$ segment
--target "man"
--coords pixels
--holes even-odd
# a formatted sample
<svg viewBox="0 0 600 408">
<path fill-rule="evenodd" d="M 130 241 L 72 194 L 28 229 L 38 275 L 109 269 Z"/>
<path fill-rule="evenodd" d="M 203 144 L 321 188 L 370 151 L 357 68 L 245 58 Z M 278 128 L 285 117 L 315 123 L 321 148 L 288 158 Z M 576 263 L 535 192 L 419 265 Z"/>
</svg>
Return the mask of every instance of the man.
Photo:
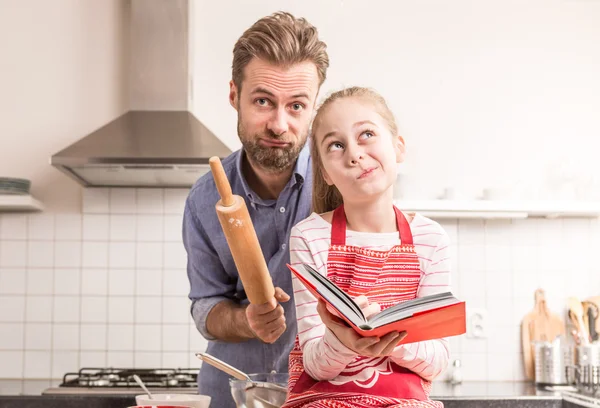
<svg viewBox="0 0 600 408">
<path fill-rule="evenodd" d="M 199 332 L 209 341 L 207 352 L 248 373 L 267 372 L 287 372 L 289 355 L 296 335 L 296 320 L 293 302 L 288 301 L 292 293 L 291 275 L 285 264 L 289 262 L 288 241 L 291 227 L 309 215 L 312 172 L 308 151 L 305 147 L 319 89 L 325 78 L 329 62 L 325 44 L 319 40 L 317 30 L 304 19 L 298 19 L 287 13 L 276 13 L 259 20 L 244 33 L 234 46 L 229 101 L 238 114 L 238 132 L 243 148 L 222 161 L 233 192 L 245 199 L 276 290 L 275 297 L 265 304 L 250 306 L 216 214 L 215 204 L 220 199 L 211 173 L 201 177 L 191 190 L 186 203 L 183 226 L 183 238 L 188 257 L 188 272 L 191 288 L 189 297 L 193 301 L 191 312 Z M 228 375 L 204 363 L 199 374 L 199 393 L 212 396 L 211 407 L 223 408 L 234 407 L 228 384 Z"/>
</svg>

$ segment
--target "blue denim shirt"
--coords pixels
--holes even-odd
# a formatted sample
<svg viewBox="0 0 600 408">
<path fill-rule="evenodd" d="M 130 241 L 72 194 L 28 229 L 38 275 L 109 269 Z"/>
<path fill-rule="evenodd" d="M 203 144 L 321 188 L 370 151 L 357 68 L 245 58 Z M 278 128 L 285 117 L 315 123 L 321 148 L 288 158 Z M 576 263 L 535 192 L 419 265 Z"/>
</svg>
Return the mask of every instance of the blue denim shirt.
<svg viewBox="0 0 600 408">
<path fill-rule="evenodd" d="M 222 161 L 223 166 L 233 193 L 245 199 L 263 253 L 274 285 L 280 287 L 293 298 L 283 304 L 288 329 L 274 344 L 267 344 L 255 339 L 238 343 L 228 343 L 217 340 L 208 333 L 206 327 L 206 318 L 211 309 L 219 302 L 229 299 L 245 305 L 248 301 L 214 207 L 220 198 L 211 172 L 203 176 L 192 187 L 186 202 L 183 223 L 183 240 L 188 256 L 187 271 L 190 284 L 191 313 L 199 332 L 209 341 L 206 352 L 247 373 L 272 372 L 288 373 L 288 359 L 297 332 L 291 275 L 286 265 L 289 261 L 289 234 L 292 227 L 309 215 L 311 202 L 312 173 L 308 143 L 298 158 L 292 176 L 277 200 L 263 200 L 251 190 L 242 174 L 243 150 L 236 151 Z M 229 388 L 228 380 L 230 376 L 204 363 L 198 377 L 199 393 L 212 396 L 211 407 L 224 408 L 235 407 Z"/>
</svg>

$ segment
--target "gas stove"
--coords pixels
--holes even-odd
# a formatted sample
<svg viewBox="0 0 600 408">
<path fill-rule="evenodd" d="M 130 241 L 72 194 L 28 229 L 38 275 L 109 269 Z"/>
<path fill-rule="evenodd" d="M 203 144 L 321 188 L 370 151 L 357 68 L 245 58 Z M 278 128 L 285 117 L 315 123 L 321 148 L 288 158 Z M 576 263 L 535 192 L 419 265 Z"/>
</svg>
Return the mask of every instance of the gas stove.
<svg viewBox="0 0 600 408">
<path fill-rule="evenodd" d="M 64 375 L 62 383 L 57 387 L 47 389 L 41 394 L 92 394 L 135 395 L 144 393 L 133 378 L 134 373 L 138 375 L 152 393 L 166 393 L 193 394 L 197 393 L 197 377 L 198 369 L 187 368 L 165 369 L 102 368 L 82 368 L 76 373 L 68 373 Z"/>
</svg>

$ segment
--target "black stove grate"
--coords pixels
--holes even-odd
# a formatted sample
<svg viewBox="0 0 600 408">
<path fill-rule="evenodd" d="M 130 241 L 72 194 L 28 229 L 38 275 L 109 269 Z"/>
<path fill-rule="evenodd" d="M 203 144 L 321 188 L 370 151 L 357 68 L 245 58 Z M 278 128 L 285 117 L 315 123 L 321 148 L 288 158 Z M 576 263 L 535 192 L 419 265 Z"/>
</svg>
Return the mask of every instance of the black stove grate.
<svg viewBox="0 0 600 408">
<path fill-rule="evenodd" d="M 197 388 L 197 379 L 198 369 L 187 368 L 159 369 L 108 368 L 82 368 L 76 373 L 68 373 L 63 376 L 63 380 L 59 387 L 81 387 L 104 388 L 115 387 L 119 388 L 132 387 L 138 387 L 133 377 L 134 373 L 138 375 L 148 388 Z"/>
</svg>

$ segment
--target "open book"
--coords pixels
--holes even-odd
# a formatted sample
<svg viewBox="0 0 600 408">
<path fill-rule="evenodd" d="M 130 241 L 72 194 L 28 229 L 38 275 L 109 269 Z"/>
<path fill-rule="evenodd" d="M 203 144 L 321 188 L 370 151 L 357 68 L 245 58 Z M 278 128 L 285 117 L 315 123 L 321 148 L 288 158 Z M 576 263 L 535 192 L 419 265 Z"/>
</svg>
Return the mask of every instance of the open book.
<svg viewBox="0 0 600 408">
<path fill-rule="evenodd" d="M 295 268 L 288 264 L 288 268 L 307 288 L 314 296 L 321 299 L 336 310 L 341 318 L 347 322 L 355 331 L 364 336 L 376 336 L 380 337 L 395 330 L 400 331 L 407 331 L 407 337 L 400 343 L 408 343 L 463 334 L 466 330 L 466 324 L 465 303 L 460 301 L 449 292 L 441 293 L 409 300 L 388 308 L 372 316 L 367 319 L 352 298 L 336 285 L 309 265 L 303 263 L 299 268 Z"/>
</svg>

